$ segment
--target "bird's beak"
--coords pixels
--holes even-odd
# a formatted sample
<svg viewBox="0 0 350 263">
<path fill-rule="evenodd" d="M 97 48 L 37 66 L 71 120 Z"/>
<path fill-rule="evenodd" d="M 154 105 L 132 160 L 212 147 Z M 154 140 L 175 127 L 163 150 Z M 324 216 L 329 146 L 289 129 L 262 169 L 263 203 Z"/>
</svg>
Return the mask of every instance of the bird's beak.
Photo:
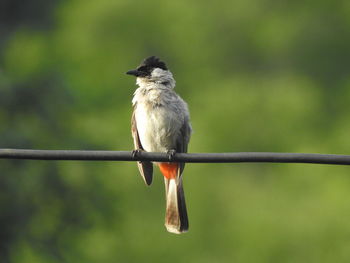
<svg viewBox="0 0 350 263">
<path fill-rule="evenodd" d="M 141 72 L 137 70 L 129 70 L 131 71 L 127 71 L 126 74 L 136 76 L 137 77 L 141 75 Z"/>
</svg>

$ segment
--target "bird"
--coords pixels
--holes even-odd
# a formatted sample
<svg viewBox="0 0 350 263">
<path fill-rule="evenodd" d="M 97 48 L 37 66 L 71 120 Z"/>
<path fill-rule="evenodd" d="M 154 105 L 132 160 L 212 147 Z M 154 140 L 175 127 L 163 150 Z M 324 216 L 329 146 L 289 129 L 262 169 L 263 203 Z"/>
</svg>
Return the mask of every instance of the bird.
<svg viewBox="0 0 350 263">
<path fill-rule="evenodd" d="M 185 153 L 187 152 L 192 130 L 188 105 L 174 90 L 176 83 L 172 74 L 167 67 L 165 63 L 155 56 L 150 56 L 143 60 L 137 68 L 125 73 L 136 77 L 136 83 L 138 87 L 133 94 L 132 103 L 133 111 L 131 121 L 131 130 L 134 146 L 134 154 L 144 151 L 149 152 L 164 152 L 168 154 L 170 161 L 176 153 Z M 186 163 L 176 162 L 161 162 L 139 161 L 137 163 L 141 175 L 147 185 L 151 185 L 153 177 L 153 164 L 157 165 L 164 178 L 166 199 L 165 226 L 168 232 L 178 234 L 188 232 L 189 224 L 185 199 L 182 174 Z"/>
</svg>

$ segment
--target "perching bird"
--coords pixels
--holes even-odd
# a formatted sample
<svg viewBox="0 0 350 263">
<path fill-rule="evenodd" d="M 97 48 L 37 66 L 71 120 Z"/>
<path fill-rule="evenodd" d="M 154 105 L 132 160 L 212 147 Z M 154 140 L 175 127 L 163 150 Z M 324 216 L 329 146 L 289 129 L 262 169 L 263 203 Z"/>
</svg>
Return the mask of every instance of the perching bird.
<svg viewBox="0 0 350 263">
<path fill-rule="evenodd" d="M 134 110 L 132 116 L 132 133 L 135 149 L 135 154 L 137 151 L 158 152 L 166 152 L 171 157 L 175 152 L 186 153 L 191 134 L 191 127 L 188 106 L 174 90 L 175 85 L 175 81 L 172 74 L 168 69 L 165 63 L 154 56 L 145 59 L 137 69 L 128 71 L 127 74 L 132 75 L 137 77 L 136 83 L 139 87 L 135 91 L 132 103 Z M 165 226 L 169 232 L 180 234 L 187 231 L 189 226 L 182 181 L 182 174 L 185 164 L 170 162 L 168 163 L 156 163 L 164 177 L 166 194 L 166 207 Z M 146 184 L 149 185 L 152 183 L 153 171 L 153 166 L 152 162 L 143 161 L 138 163 L 138 168 Z"/>
</svg>

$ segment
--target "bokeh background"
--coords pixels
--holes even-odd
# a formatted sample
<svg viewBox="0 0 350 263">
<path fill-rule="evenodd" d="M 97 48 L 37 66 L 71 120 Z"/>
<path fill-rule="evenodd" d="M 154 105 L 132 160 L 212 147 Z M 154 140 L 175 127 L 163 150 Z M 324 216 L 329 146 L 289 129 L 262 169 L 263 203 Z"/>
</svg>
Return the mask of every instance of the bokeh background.
<svg viewBox="0 0 350 263">
<path fill-rule="evenodd" d="M 1 0 L 0 8 L 0 147 L 49 149 L 132 150 L 130 131 L 131 101 L 136 79 L 123 74 L 138 65 L 142 59 L 150 55 L 157 55 L 167 62 L 177 81 L 176 90 L 189 104 L 194 132 L 189 148 L 190 152 L 225 152 L 248 151 L 303 152 L 350 154 L 350 2 L 346 0 L 286 0 L 282 1 L 264 0 L 209 1 L 195 0 L 160 1 L 108 0 L 91 1 L 73 0 Z M 167 233 L 164 227 L 164 182 L 157 170 L 153 186 L 146 188 L 133 162 L 101 162 L 0 160 L 0 261 L 5 263 L 78 262 L 316 262 L 350 262 L 350 169 L 344 166 L 285 164 L 188 164 L 183 176 L 190 219 L 190 232 L 180 236 Z"/>
</svg>

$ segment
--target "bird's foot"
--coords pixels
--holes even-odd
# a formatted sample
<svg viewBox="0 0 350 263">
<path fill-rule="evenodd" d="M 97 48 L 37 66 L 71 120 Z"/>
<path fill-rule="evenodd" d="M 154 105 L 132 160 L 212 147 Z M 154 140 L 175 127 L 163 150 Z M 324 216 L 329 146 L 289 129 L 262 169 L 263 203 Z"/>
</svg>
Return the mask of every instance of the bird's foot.
<svg viewBox="0 0 350 263">
<path fill-rule="evenodd" d="M 142 151 L 141 149 L 136 149 L 132 151 L 132 158 L 134 159 L 138 158 L 140 154 Z"/>
<path fill-rule="evenodd" d="M 169 161 L 173 161 L 174 157 L 176 153 L 176 150 L 172 149 L 170 150 L 168 150 L 167 153 L 168 159 Z"/>
</svg>

